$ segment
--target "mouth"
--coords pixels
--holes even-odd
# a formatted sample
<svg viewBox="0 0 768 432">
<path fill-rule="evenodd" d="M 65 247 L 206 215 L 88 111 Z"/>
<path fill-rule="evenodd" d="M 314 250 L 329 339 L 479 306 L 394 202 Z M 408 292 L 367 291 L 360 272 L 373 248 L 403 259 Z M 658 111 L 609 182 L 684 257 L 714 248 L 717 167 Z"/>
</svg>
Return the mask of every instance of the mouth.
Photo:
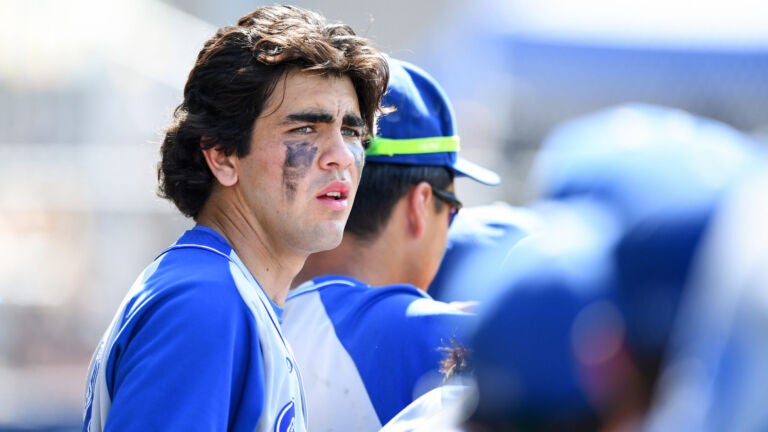
<svg viewBox="0 0 768 432">
<path fill-rule="evenodd" d="M 320 198 L 336 200 L 342 200 L 347 198 L 347 194 L 343 193 L 340 191 L 332 191 L 334 192 L 329 192 L 321 196 Z"/>
<path fill-rule="evenodd" d="M 349 197 L 350 191 L 350 187 L 348 183 L 342 182 L 334 182 L 329 185 L 318 194 L 316 198 L 326 201 L 345 201 Z"/>
</svg>

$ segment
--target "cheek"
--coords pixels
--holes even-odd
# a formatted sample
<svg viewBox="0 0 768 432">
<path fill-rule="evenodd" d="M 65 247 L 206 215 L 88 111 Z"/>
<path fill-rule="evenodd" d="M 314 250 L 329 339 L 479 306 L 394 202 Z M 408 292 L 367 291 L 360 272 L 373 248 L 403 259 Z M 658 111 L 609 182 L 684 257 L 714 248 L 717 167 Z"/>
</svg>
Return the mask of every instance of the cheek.
<svg viewBox="0 0 768 432">
<path fill-rule="evenodd" d="M 358 179 L 361 176 L 365 161 L 365 150 L 359 146 L 355 145 L 353 146 L 349 146 L 349 149 L 352 154 L 354 158 L 354 164 L 357 169 Z"/>
<path fill-rule="evenodd" d="M 312 164 L 318 151 L 318 148 L 307 141 L 285 141 L 285 154 L 284 169 L 294 171 L 301 176 L 305 176 Z"/>
<path fill-rule="evenodd" d="M 307 175 L 314 161 L 318 151 L 318 148 L 307 141 L 296 141 L 290 140 L 284 142 L 285 150 L 285 157 L 283 167 L 283 187 L 288 198 L 293 198 L 299 181 Z"/>
<path fill-rule="evenodd" d="M 439 266 L 442 259 L 445 253 L 447 245 L 448 234 L 447 233 L 448 229 L 443 229 L 441 228 L 440 232 L 435 235 L 436 242 L 435 247 L 437 252 L 435 255 L 439 257 L 437 261 L 437 266 Z M 444 214 L 441 216 L 445 216 Z"/>
</svg>

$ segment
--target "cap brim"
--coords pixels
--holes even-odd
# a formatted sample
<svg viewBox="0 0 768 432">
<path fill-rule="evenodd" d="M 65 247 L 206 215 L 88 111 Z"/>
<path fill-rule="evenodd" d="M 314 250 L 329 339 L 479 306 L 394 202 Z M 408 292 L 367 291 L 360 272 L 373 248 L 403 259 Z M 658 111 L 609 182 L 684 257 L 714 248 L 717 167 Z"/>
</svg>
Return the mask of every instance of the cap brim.
<svg viewBox="0 0 768 432">
<path fill-rule="evenodd" d="M 458 176 L 465 176 L 486 185 L 494 186 L 500 184 L 501 180 L 500 176 L 496 173 L 492 171 L 460 157 L 458 157 L 452 168 Z"/>
</svg>

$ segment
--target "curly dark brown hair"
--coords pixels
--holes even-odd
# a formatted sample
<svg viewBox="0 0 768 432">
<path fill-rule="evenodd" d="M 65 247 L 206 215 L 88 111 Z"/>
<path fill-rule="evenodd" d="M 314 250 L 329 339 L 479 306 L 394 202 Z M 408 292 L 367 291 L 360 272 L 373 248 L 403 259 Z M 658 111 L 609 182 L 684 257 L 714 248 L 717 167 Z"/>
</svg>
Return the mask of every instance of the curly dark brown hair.
<svg viewBox="0 0 768 432">
<path fill-rule="evenodd" d="M 158 168 L 159 196 L 171 200 L 183 214 L 196 220 L 212 190 L 214 178 L 203 157 L 202 149 L 218 147 L 227 155 L 235 153 L 242 158 L 250 152 L 250 139 L 255 121 L 282 76 L 293 69 L 325 76 L 349 76 L 354 87 L 365 126 L 364 136 L 373 135 L 382 97 L 386 89 L 389 73 L 386 59 L 368 40 L 359 36 L 347 25 L 327 22 L 320 14 L 294 6 L 274 5 L 259 8 L 239 19 L 237 26 L 222 27 L 202 48 L 185 86 L 183 100 L 175 110 L 172 122 L 167 128 L 161 148 L 161 160 Z"/>
</svg>

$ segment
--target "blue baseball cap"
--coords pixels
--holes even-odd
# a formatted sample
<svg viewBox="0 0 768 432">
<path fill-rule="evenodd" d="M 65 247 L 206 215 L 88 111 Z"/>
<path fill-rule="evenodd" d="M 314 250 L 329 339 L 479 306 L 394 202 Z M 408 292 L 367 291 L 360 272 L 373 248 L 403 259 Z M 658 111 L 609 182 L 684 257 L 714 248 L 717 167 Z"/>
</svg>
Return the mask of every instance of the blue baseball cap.
<svg viewBox="0 0 768 432">
<path fill-rule="evenodd" d="M 465 176 L 487 185 L 498 185 L 500 181 L 499 174 L 459 157 L 459 138 L 456 132 L 455 119 L 452 107 L 445 93 L 435 80 L 423 70 L 407 62 L 389 58 L 390 77 L 389 86 L 382 103 L 384 107 L 394 107 L 395 111 L 380 117 L 378 135 L 372 141 L 366 153 L 366 161 L 371 162 L 412 165 L 443 166 L 451 170 L 457 176 Z"/>
</svg>

